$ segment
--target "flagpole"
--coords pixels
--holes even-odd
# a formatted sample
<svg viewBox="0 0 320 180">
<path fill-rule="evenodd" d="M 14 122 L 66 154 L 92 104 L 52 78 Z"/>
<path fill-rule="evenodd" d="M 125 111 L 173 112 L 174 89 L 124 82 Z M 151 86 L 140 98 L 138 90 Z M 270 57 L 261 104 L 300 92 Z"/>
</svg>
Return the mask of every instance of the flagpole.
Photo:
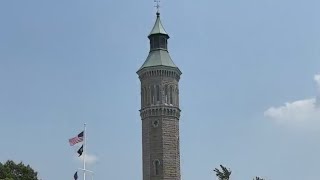
<svg viewBox="0 0 320 180">
<path fill-rule="evenodd" d="M 87 140 L 86 136 L 87 138 L 86 133 L 86 123 L 84 123 L 84 138 L 83 149 L 84 147 L 83 152 L 83 180 L 86 180 L 86 138 Z"/>
</svg>

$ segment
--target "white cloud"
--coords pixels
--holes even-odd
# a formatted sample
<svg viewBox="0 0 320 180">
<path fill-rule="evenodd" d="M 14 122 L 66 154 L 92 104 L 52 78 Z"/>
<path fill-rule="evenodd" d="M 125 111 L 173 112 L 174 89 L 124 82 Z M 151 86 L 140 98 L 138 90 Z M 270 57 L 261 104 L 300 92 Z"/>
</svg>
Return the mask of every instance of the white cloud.
<svg viewBox="0 0 320 180">
<path fill-rule="evenodd" d="M 314 79 L 317 85 L 319 95 L 318 93 L 319 96 L 320 94 L 320 74 L 317 75 L 316 76 L 315 74 Z"/>
<path fill-rule="evenodd" d="M 309 120 L 311 120 L 318 117 L 320 111 L 316 107 L 316 100 L 317 99 L 313 98 L 312 99 L 308 99 L 291 102 L 285 103 L 285 105 L 284 106 L 276 107 L 272 107 L 265 111 L 264 114 L 267 117 L 271 118 L 280 122 L 288 121 L 291 122 L 301 122 Z"/>
<path fill-rule="evenodd" d="M 91 164 L 95 164 L 98 160 L 98 157 L 92 154 L 86 154 L 86 158 L 85 161 L 86 159 L 86 164 L 91 165 Z M 80 158 L 76 157 L 76 159 L 82 162 L 83 162 L 84 155 L 83 157 L 83 154 Z"/>
<path fill-rule="evenodd" d="M 285 125 L 291 125 L 303 127 L 309 126 L 310 127 L 319 127 L 320 129 L 320 115 L 319 96 L 316 97 L 318 98 L 314 98 L 306 99 L 290 102 L 285 103 L 285 105 L 278 107 L 272 107 L 265 111 L 264 114 L 267 117 L 274 120 L 278 123 Z M 320 75 L 316 75 L 315 74 L 314 79 L 317 85 L 319 92 L 318 96 L 319 94 L 320 96 Z"/>
</svg>

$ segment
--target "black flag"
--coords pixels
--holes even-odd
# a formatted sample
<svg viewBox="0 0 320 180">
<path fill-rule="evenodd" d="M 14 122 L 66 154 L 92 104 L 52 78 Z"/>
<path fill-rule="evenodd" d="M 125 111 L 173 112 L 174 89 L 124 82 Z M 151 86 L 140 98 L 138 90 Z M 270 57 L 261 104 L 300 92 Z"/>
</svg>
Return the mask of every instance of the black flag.
<svg viewBox="0 0 320 180">
<path fill-rule="evenodd" d="M 83 144 L 77 152 L 79 154 L 79 158 L 82 154 L 83 152 Z"/>
<path fill-rule="evenodd" d="M 74 175 L 74 180 L 77 180 L 78 178 L 77 171 Z"/>
</svg>

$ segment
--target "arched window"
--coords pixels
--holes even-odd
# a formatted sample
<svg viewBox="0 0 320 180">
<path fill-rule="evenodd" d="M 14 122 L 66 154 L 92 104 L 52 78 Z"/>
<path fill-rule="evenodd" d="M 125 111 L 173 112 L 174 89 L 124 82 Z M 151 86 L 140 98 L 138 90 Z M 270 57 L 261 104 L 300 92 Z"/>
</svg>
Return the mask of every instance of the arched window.
<svg viewBox="0 0 320 180">
<path fill-rule="evenodd" d="M 160 48 L 162 48 L 166 49 L 166 38 L 164 37 L 160 37 Z"/>
<path fill-rule="evenodd" d="M 147 102 L 147 89 L 145 86 L 143 89 L 143 105 L 145 106 Z"/>
<path fill-rule="evenodd" d="M 154 95 L 155 97 L 154 86 L 151 86 L 151 104 L 155 104 L 154 103 L 155 98 Z"/>
<path fill-rule="evenodd" d="M 168 99 L 169 101 L 168 97 L 169 93 L 168 95 L 168 86 L 166 84 L 165 89 L 165 103 L 168 103 Z"/>
<path fill-rule="evenodd" d="M 148 99 L 148 89 L 146 86 L 144 89 L 144 101 L 145 105 L 147 105 Z"/>
<path fill-rule="evenodd" d="M 150 39 L 150 46 L 152 50 L 154 47 L 153 43 L 154 41 L 152 36 Z"/>
<path fill-rule="evenodd" d="M 160 161 L 158 160 L 156 160 L 153 162 L 154 166 L 154 173 L 155 175 L 159 175 L 160 173 Z"/>
<path fill-rule="evenodd" d="M 170 97 L 169 104 L 173 104 L 173 88 L 174 87 L 170 86 Z"/>
<path fill-rule="evenodd" d="M 143 107 L 144 99 L 144 88 L 141 88 L 141 104 Z"/>
<path fill-rule="evenodd" d="M 154 37 L 153 42 L 154 40 L 154 45 L 153 43 L 154 47 L 155 48 L 159 48 L 159 43 L 160 45 L 159 41 L 159 37 Z"/>
<path fill-rule="evenodd" d="M 176 93 L 176 105 L 179 106 L 179 90 L 177 86 Z"/>
<path fill-rule="evenodd" d="M 178 105 L 178 91 L 177 87 L 175 87 L 174 92 L 175 95 L 174 100 L 174 104 L 177 105 Z"/>
<path fill-rule="evenodd" d="M 151 100 L 150 95 L 151 94 L 150 91 L 150 87 L 147 87 L 147 93 L 146 91 L 147 96 L 146 101 L 147 101 L 147 105 L 149 105 Z"/>
<path fill-rule="evenodd" d="M 158 84 L 156 87 L 156 101 L 159 102 L 160 100 L 160 89 Z"/>
</svg>

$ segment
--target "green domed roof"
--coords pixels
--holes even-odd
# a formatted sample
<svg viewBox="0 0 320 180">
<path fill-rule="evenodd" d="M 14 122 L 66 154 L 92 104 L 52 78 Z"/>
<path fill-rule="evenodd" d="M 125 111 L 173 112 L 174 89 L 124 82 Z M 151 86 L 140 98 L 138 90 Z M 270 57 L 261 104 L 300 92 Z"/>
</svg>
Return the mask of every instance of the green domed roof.
<svg viewBox="0 0 320 180">
<path fill-rule="evenodd" d="M 169 51 L 163 50 L 158 50 L 154 51 L 151 51 L 148 56 L 146 60 L 139 70 L 140 70 L 147 67 L 162 66 L 173 67 L 177 67 L 172 60 L 168 52 Z"/>
<path fill-rule="evenodd" d="M 157 13 L 157 18 L 153 28 L 151 32 L 148 37 L 149 37 L 150 41 L 150 51 L 148 56 L 143 64 L 139 69 L 137 73 L 141 71 L 141 70 L 145 68 L 161 66 L 163 67 L 176 68 L 179 70 L 172 60 L 167 49 L 167 40 L 169 37 L 168 33 L 165 30 L 161 22 L 160 17 L 160 13 Z M 160 38 L 159 39 L 164 36 L 162 35 L 165 35 L 165 44 L 160 45 L 160 41 L 156 41 L 158 36 Z M 149 36 L 152 36 L 156 38 L 152 38 Z"/>
</svg>

